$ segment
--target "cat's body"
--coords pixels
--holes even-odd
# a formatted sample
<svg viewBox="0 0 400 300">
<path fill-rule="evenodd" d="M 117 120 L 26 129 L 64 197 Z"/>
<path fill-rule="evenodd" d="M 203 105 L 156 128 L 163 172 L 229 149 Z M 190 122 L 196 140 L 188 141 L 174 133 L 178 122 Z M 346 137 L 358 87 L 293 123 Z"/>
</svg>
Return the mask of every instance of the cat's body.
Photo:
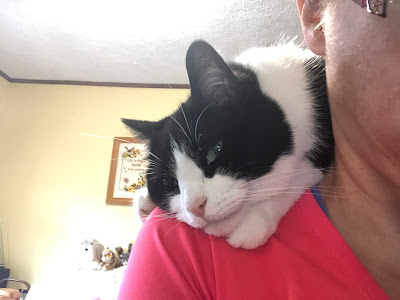
<svg viewBox="0 0 400 300">
<path fill-rule="evenodd" d="M 248 50 L 228 66 L 210 45 L 203 41 L 193 42 L 187 53 L 187 68 L 191 86 L 191 96 L 179 109 L 170 116 L 158 122 L 122 120 L 135 132 L 150 140 L 150 168 L 147 175 L 149 195 L 155 204 L 191 226 L 204 229 L 209 234 L 225 237 L 231 246 L 251 249 L 263 244 L 276 231 L 279 221 L 307 188 L 321 180 L 325 168 L 329 167 L 333 154 L 333 139 L 326 88 L 323 60 L 314 56 L 309 50 L 304 50 L 292 43 Z"/>
</svg>

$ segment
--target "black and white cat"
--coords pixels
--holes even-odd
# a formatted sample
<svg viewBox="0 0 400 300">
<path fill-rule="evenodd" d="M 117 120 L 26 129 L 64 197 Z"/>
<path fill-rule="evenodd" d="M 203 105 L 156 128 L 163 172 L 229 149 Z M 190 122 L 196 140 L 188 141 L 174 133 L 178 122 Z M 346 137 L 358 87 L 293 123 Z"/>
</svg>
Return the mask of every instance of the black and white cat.
<svg viewBox="0 0 400 300">
<path fill-rule="evenodd" d="M 211 46 L 203 41 L 195 41 L 187 51 L 186 65 L 191 87 L 191 96 L 171 115 L 157 122 L 121 119 L 134 133 L 149 141 L 150 161 L 147 177 L 149 196 L 155 204 L 178 219 L 215 236 L 224 236 L 232 247 L 252 249 L 264 244 L 276 230 L 279 222 L 305 190 L 321 180 L 325 168 L 329 167 L 332 160 L 334 147 L 326 85 L 323 59 L 291 42 L 264 48 L 253 48 L 240 55 L 234 62 L 227 64 Z"/>
</svg>

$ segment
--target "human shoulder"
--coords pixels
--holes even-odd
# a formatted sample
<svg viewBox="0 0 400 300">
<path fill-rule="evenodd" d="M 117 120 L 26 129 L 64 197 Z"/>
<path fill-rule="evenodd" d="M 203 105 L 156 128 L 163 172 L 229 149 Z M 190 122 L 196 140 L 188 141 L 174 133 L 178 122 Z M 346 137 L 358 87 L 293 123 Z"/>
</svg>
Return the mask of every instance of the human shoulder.
<svg viewBox="0 0 400 300">
<path fill-rule="evenodd" d="M 179 248 L 186 249 L 188 244 L 196 244 L 202 248 L 207 248 L 210 243 L 210 236 L 208 235 L 202 230 L 194 228 L 183 222 L 175 218 L 170 214 L 165 212 L 157 207 L 153 211 L 144 223 L 139 235 L 141 239 L 143 235 L 146 239 L 150 239 L 166 248 L 172 247 L 175 249 L 179 244 Z"/>
<path fill-rule="evenodd" d="M 205 233 L 171 217 L 157 207 L 150 215 L 144 224 L 134 245 L 128 267 L 121 290 L 119 299 L 132 299 L 125 295 L 135 295 L 140 297 L 134 299 L 215 299 L 215 286 L 213 257 L 210 245 L 210 236 Z"/>
</svg>

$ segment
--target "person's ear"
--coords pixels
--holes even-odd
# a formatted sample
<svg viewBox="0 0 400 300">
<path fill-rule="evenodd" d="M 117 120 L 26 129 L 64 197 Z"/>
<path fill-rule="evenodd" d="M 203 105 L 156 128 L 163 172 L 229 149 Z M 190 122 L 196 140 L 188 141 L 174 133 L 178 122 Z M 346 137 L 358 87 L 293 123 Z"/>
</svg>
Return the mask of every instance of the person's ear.
<svg viewBox="0 0 400 300">
<path fill-rule="evenodd" d="M 325 35 L 323 26 L 322 22 L 322 15 L 323 13 L 320 9 L 320 0 L 297 0 L 297 4 L 299 12 L 304 38 L 307 44 L 311 51 L 318 55 L 325 55 Z"/>
</svg>

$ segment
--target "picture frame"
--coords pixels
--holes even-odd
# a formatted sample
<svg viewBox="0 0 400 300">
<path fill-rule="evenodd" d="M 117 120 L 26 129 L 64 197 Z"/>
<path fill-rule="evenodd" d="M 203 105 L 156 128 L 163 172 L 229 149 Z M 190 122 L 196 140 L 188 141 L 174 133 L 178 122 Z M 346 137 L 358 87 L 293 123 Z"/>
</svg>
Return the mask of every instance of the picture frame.
<svg viewBox="0 0 400 300">
<path fill-rule="evenodd" d="M 147 168 L 147 163 L 145 159 L 147 155 L 146 146 L 144 143 L 137 139 L 132 137 L 114 137 L 111 159 L 109 176 L 106 200 L 106 204 L 132 205 L 133 193 L 140 188 L 144 187 L 146 183 L 145 173 Z"/>
</svg>

